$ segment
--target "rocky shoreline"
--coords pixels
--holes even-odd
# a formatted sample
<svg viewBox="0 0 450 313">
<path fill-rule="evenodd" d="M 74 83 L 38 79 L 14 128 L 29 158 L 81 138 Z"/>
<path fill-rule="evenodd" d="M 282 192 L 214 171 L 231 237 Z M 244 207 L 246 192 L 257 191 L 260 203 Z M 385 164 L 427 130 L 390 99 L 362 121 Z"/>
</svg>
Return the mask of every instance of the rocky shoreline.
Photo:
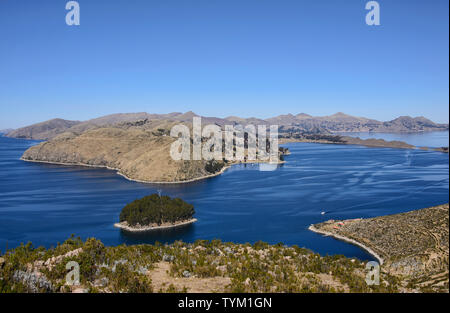
<svg viewBox="0 0 450 313">
<path fill-rule="evenodd" d="M 262 163 L 273 164 L 277 164 L 277 165 L 286 163 L 286 161 L 270 162 L 255 161 L 245 162 L 239 162 L 233 163 L 229 165 L 225 165 L 221 170 L 215 173 L 187 180 L 173 181 L 151 181 L 135 179 L 128 177 L 126 174 L 122 173 L 120 169 L 107 166 L 103 165 L 96 165 L 81 163 L 68 163 L 52 161 L 32 160 L 21 157 L 20 160 L 28 162 L 49 164 L 69 166 L 79 166 L 97 168 L 101 168 L 110 170 L 114 170 L 119 175 L 130 181 L 151 184 L 176 184 L 189 183 L 219 176 L 234 165 L 243 164 L 255 164 Z M 284 154 L 289 156 L 290 153 Z"/>
<path fill-rule="evenodd" d="M 114 170 L 119 175 L 130 181 L 152 184 L 175 184 L 188 183 L 210 178 L 217 176 L 221 174 L 231 167 L 231 165 L 225 166 L 219 171 L 213 174 L 203 176 L 187 180 L 173 181 L 174 182 L 166 181 L 151 181 L 135 179 L 129 177 L 125 174 L 120 171 L 120 169 L 102 165 L 96 165 L 81 163 L 69 163 L 49 161 L 35 160 L 26 159 L 22 157 L 19 159 L 27 162 L 40 163 L 59 165 L 70 166 L 79 166 L 97 168 L 101 168 L 110 170 Z"/>
<path fill-rule="evenodd" d="M 181 221 L 173 224 L 171 223 L 166 223 L 159 225 L 139 226 L 141 225 L 135 226 L 131 226 L 125 221 L 126 222 L 115 223 L 114 226 L 123 230 L 131 232 L 144 232 L 153 230 L 166 229 L 173 228 L 177 227 L 191 224 L 196 222 L 197 220 L 196 218 L 192 218 L 192 219 L 184 221 Z"/>
<path fill-rule="evenodd" d="M 339 240 L 341 240 L 354 245 L 358 246 L 369 253 L 371 255 L 378 260 L 381 266 L 382 265 L 384 261 L 379 255 L 370 248 L 363 244 L 359 242 L 344 236 L 339 235 L 329 232 L 321 230 L 318 229 L 313 226 L 315 225 L 311 225 L 308 227 L 308 231 L 309 230 L 316 233 L 321 234 L 325 236 L 329 236 Z"/>
</svg>

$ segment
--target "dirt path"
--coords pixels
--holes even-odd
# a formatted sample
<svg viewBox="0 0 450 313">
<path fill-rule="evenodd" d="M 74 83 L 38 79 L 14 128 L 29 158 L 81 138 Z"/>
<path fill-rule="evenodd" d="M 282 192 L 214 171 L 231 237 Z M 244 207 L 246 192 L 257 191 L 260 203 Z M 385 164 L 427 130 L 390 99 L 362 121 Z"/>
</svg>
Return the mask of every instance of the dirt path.
<svg viewBox="0 0 450 313">
<path fill-rule="evenodd" d="M 203 278 L 191 277 L 185 278 L 173 277 L 169 275 L 170 269 L 170 262 L 160 262 L 155 264 L 155 268 L 149 272 L 148 276 L 151 278 L 154 292 L 158 292 L 161 290 L 165 291 L 171 284 L 178 290 L 182 291 L 186 286 L 187 292 L 194 293 L 217 292 L 224 292 L 227 285 L 231 284 L 231 279 L 227 277 L 221 277 Z"/>
</svg>

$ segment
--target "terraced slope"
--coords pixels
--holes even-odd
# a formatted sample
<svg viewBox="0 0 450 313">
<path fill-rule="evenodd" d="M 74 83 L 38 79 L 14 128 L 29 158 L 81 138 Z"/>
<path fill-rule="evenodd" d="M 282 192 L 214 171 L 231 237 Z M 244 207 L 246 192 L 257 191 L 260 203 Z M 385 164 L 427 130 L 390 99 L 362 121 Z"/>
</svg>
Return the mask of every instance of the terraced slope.
<svg viewBox="0 0 450 313">
<path fill-rule="evenodd" d="M 345 240 L 353 240 L 369 249 L 383 259 L 382 271 L 400 277 L 404 283 L 404 287 L 413 285 L 424 290 L 448 290 L 449 278 L 449 204 L 436 206 L 404 213 L 365 219 L 355 219 L 340 221 L 331 220 L 323 223 L 312 225 L 311 230 Z"/>
</svg>

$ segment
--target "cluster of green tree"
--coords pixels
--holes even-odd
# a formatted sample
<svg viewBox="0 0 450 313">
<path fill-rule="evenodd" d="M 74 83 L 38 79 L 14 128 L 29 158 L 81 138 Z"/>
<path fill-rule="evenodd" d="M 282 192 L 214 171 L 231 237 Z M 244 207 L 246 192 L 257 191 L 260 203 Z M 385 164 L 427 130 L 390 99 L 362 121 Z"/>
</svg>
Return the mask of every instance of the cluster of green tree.
<svg viewBox="0 0 450 313">
<path fill-rule="evenodd" d="M 191 219 L 195 212 L 193 205 L 187 203 L 179 198 L 172 199 L 167 196 L 160 196 L 157 194 L 153 194 L 140 199 L 136 200 L 126 205 L 122 210 L 120 214 L 120 222 L 126 221 L 129 225 L 133 226 L 138 224 L 143 225 L 149 225 L 155 223 L 159 225 L 163 223 L 174 223 L 180 221 Z"/>
<path fill-rule="evenodd" d="M 284 155 L 290 154 L 289 153 L 289 149 L 284 147 L 279 147 L 279 159 L 282 161 L 284 161 Z"/>
<path fill-rule="evenodd" d="M 219 171 L 224 167 L 224 163 L 216 160 L 211 160 L 207 162 L 205 166 L 205 170 L 213 174 Z"/>
<path fill-rule="evenodd" d="M 289 152 L 289 149 L 284 147 L 279 147 L 279 152 L 283 154 L 285 154 Z"/>
</svg>

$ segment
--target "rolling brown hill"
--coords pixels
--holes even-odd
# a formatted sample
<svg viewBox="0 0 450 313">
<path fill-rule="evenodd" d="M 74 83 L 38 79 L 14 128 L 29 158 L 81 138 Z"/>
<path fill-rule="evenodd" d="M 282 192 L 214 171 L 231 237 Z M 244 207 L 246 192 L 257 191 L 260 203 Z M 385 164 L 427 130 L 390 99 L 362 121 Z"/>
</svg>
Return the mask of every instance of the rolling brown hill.
<svg viewBox="0 0 450 313">
<path fill-rule="evenodd" d="M 47 140 L 52 138 L 64 132 L 68 129 L 76 125 L 82 123 L 78 121 L 73 121 L 61 119 L 56 118 L 43 122 L 35 124 L 8 132 L 6 136 L 8 137 L 17 138 L 31 139 L 42 140 Z"/>
<path fill-rule="evenodd" d="M 23 160 L 32 161 L 101 167 L 113 168 L 129 179 L 148 182 L 180 182 L 212 175 L 205 169 L 206 161 L 174 161 L 170 156 L 170 145 L 176 140 L 162 132 L 155 131 L 153 127 L 160 128 L 169 125 L 154 123 L 146 127 L 130 125 L 125 123 L 118 127 L 106 127 L 87 130 L 80 134 L 66 132 L 46 142 L 41 143 L 26 150 L 22 157 Z"/>
<path fill-rule="evenodd" d="M 280 126 L 280 132 L 307 132 L 320 133 L 351 132 L 415 132 L 449 130 L 448 124 L 437 124 L 423 117 L 418 117 L 414 118 L 407 116 L 403 116 L 390 121 L 383 122 L 362 117 L 355 117 L 340 112 L 329 116 L 314 117 L 304 113 L 295 115 L 289 114 L 276 116 L 265 120 L 252 117 L 250 118 L 244 118 L 232 116 L 226 118 L 210 117 L 201 116 L 203 125 L 210 124 L 216 124 L 222 126 L 228 124 L 244 124 L 263 125 L 275 124 Z M 55 119 L 32 125 L 12 131 L 6 135 L 9 137 L 46 140 L 51 139 L 62 133 L 67 131 L 72 133 L 79 134 L 87 130 L 129 122 L 135 122 L 141 120 L 161 120 L 169 122 L 186 122 L 191 123 L 194 116 L 200 116 L 190 111 L 185 113 L 176 112 L 165 114 L 152 114 L 144 112 L 138 113 L 122 113 L 107 115 L 82 122 L 76 121 L 70 121 L 59 119 Z"/>
</svg>

